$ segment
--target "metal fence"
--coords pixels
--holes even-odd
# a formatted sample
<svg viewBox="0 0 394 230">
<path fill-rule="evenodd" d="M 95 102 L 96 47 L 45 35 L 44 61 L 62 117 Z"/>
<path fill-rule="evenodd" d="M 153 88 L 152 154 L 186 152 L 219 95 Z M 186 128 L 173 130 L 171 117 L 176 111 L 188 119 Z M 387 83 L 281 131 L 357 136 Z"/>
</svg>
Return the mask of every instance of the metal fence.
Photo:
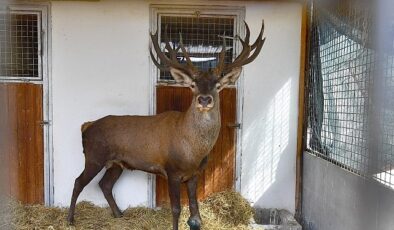
<svg viewBox="0 0 394 230">
<path fill-rule="evenodd" d="M 377 22 L 373 19 L 374 8 L 364 1 L 354 0 L 345 0 L 333 5 L 328 1 L 320 1 L 313 4 L 310 43 L 309 70 L 309 76 L 307 84 L 308 94 L 307 113 L 307 150 L 325 159 L 360 175 L 375 179 L 394 189 L 394 56 L 393 47 L 380 48 L 377 44 L 378 38 L 374 30 Z M 391 39 L 392 45 L 394 40 L 394 25 L 389 25 L 385 30 L 390 35 L 385 38 Z"/>
</svg>

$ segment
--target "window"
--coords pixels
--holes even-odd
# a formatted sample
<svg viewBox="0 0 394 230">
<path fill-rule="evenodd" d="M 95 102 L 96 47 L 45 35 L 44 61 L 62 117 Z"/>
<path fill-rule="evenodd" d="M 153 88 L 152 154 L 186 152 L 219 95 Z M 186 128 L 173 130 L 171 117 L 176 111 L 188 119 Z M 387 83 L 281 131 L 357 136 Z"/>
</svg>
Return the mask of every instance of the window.
<svg viewBox="0 0 394 230">
<path fill-rule="evenodd" d="M 221 52 L 223 41 L 218 35 L 223 35 L 229 37 L 234 37 L 234 18 L 230 17 L 214 17 L 210 16 L 206 17 L 189 16 L 162 16 L 160 29 L 162 34 L 164 34 L 166 26 L 168 27 L 168 34 L 169 40 L 177 45 L 179 44 L 180 34 L 182 35 L 183 43 L 194 65 L 200 69 L 205 70 L 216 67 L 219 53 Z M 233 51 L 233 40 L 229 39 L 226 39 L 226 47 L 225 62 L 230 63 L 232 59 Z M 160 71 L 160 80 L 165 81 L 169 81 L 173 80 L 169 72 Z M 186 61 L 180 50 L 179 53 L 178 58 L 181 63 Z M 162 47 L 164 50 L 165 42 L 163 36 L 161 36 Z"/>
<path fill-rule="evenodd" d="M 234 36 L 239 35 L 243 37 L 244 25 L 240 23 L 244 18 L 244 8 L 237 7 L 199 6 L 184 6 L 152 5 L 151 10 L 151 23 L 151 31 L 155 32 L 159 27 L 159 38 L 161 42 L 161 47 L 163 51 L 165 47 L 164 35 L 166 26 L 167 26 L 167 32 L 171 45 L 178 46 L 181 36 L 186 50 L 189 54 L 194 65 L 203 70 L 207 70 L 216 66 L 218 60 L 218 56 L 222 49 L 223 40 L 222 39 L 224 35 L 226 44 L 225 62 L 230 63 L 233 59 L 238 51 L 239 45 Z M 175 82 L 168 71 L 161 71 L 157 70 L 157 83 L 174 84 Z M 177 57 L 180 62 L 185 62 L 182 52 L 179 49 Z"/>
<path fill-rule="evenodd" d="M 0 11 L 0 79 L 5 80 L 42 80 L 41 37 L 41 12 L 33 11 L 27 11 L 9 10 L 7 11 Z"/>
</svg>

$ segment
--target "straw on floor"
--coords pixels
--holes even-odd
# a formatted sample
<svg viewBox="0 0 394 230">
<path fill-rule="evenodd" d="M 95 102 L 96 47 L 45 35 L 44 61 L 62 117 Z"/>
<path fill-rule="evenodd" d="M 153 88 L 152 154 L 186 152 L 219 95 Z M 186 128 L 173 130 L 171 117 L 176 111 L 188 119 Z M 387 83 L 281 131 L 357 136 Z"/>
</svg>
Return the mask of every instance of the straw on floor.
<svg viewBox="0 0 394 230">
<path fill-rule="evenodd" d="M 62 208 L 46 207 L 42 205 L 37 205 L 27 206 L 16 202 L 12 202 L 7 213 L 3 213 L 2 217 L 7 219 L 0 220 L 3 224 L 7 222 L 12 229 L 110 229 L 151 230 L 149 229 L 166 230 L 171 229 L 171 212 L 169 208 L 163 208 L 155 210 L 141 207 L 125 209 L 123 218 L 113 218 L 110 209 L 96 206 L 89 202 L 83 201 L 78 204 L 76 209 L 75 226 L 68 226 L 66 219 L 68 209 Z M 253 210 L 249 203 L 237 193 L 232 191 L 226 191 L 218 193 L 212 195 L 200 203 L 200 211 L 203 222 L 202 229 L 210 230 L 239 229 L 249 229 L 248 225 L 253 215 Z M 189 216 L 188 207 L 183 207 L 180 223 L 180 228 L 185 230 L 189 229 L 186 223 Z"/>
</svg>

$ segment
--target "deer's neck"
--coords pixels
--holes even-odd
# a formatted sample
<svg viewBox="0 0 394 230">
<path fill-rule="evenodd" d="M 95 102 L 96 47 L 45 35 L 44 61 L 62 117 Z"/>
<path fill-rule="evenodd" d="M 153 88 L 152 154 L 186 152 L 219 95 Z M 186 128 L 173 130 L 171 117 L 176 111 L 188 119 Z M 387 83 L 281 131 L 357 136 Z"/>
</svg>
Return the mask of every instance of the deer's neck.
<svg viewBox="0 0 394 230">
<path fill-rule="evenodd" d="M 220 129 L 221 124 L 220 115 L 220 103 L 219 99 L 216 100 L 214 106 L 211 110 L 204 112 L 199 111 L 196 107 L 196 101 L 194 98 L 191 105 L 185 114 L 184 120 L 183 124 L 185 133 L 188 138 L 193 144 L 193 148 L 197 154 L 197 152 L 201 152 L 201 154 L 208 154 L 211 149 L 216 142 Z"/>
</svg>

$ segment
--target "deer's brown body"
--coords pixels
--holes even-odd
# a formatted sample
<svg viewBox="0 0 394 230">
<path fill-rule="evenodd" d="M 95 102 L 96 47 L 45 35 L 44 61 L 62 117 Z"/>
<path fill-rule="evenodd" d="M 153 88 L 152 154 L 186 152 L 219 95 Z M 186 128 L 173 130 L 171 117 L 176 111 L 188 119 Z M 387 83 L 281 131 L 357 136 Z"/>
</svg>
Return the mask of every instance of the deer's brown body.
<svg viewBox="0 0 394 230">
<path fill-rule="evenodd" d="M 96 121 L 83 124 L 81 128 L 85 161 L 85 169 L 75 181 L 68 218 L 69 223 L 74 223 L 75 204 L 80 193 L 87 184 L 106 166 L 107 169 L 99 184 L 116 218 L 122 215 L 113 197 L 112 188 L 124 169 L 140 170 L 156 174 L 167 178 L 173 218 L 173 229 L 177 230 L 180 211 L 180 184 L 186 182 L 191 216 L 187 222 L 192 230 L 200 230 L 201 220 L 198 208 L 196 193 L 198 173 L 204 168 L 208 154 L 212 149 L 218 137 L 221 123 L 220 119 L 219 92 L 227 85 L 236 81 L 240 75 L 242 66 L 251 62 L 256 58 L 264 43 L 264 39 L 262 39 L 263 27 L 254 45 L 249 45 L 249 28 L 245 22 L 247 32 L 245 40 L 240 39 L 243 49 L 241 53 L 232 63 L 225 65 L 224 56 L 226 48 L 223 35 L 223 45 L 219 56 L 218 67 L 205 71 L 201 71 L 194 67 L 181 39 L 177 49 L 171 47 L 165 32 L 164 36 L 166 40 L 165 47 L 169 53 L 169 57 L 161 51 L 157 34 L 151 35 L 153 45 L 161 64 L 157 61 L 151 51 L 151 56 L 154 63 L 160 70 L 169 70 L 177 83 L 190 87 L 194 95 L 191 106 L 184 113 L 172 111 L 153 116 L 107 116 Z M 182 65 L 176 56 L 180 48 L 187 63 Z"/>
<path fill-rule="evenodd" d="M 180 178 L 182 182 L 186 181 L 197 172 L 201 162 L 211 150 L 217 139 L 220 129 L 220 116 L 219 109 L 217 105 L 211 110 L 205 114 L 201 113 L 193 106 L 194 102 L 187 112 L 181 113 L 182 112 L 171 111 L 153 116 L 108 116 L 96 121 L 87 128 L 83 133 L 83 145 L 87 160 L 91 160 L 98 164 L 105 164 L 109 169 L 113 164 L 117 164 L 123 168 L 140 170 L 161 175 L 167 179 L 167 171 L 173 174 Z"/>
</svg>

